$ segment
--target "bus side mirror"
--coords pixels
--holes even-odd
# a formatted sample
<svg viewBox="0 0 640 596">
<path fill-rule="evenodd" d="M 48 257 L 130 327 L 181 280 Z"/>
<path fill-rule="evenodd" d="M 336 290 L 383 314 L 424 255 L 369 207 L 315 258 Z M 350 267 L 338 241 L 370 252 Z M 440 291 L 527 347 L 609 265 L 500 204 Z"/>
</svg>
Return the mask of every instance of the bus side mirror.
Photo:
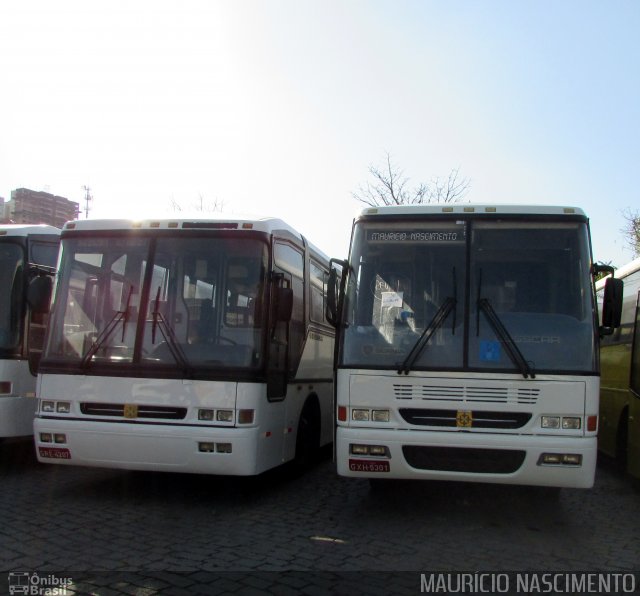
<svg viewBox="0 0 640 596">
<path fill-rule="evenodd" d="M 290 288 L 277 287 L 275 290 L 274 320 L 278 322 L 288 322 L 291 320 L 293 309 L 293 290 Z"/>
<path fill-rule="evenodd" d="M 606 279 L 605 283 L 602 310 L 602 317 L 600 331 L 601 336 L 612 334 L 614 329 L 620 326 L 622 310 L 623 288 L 623 281 L 619 279 L 610 277 Z"/>
<path fill-rule="evenodd" d="M 51 277 L 47 275 L 39 275 L 30 281 L 27 291 L 27 301 L 32 311 L 36 313 L 46 313 L 49 311 L 53 285 L 53 282 Z"/>
<path fill-rule="evenodd" d="M 327 299 L 325 312 L 325 316 L 327 320 L 332 326 L 337 327 L 339 322 L 339 317 L 338 315 L 340 299 L 341 281 L 341 272 L 345 270 L 347 265 L 346 261 L 339 261 L 331 258 L 330 265 L 330 271 L 327 286 Z"/>
</svg>

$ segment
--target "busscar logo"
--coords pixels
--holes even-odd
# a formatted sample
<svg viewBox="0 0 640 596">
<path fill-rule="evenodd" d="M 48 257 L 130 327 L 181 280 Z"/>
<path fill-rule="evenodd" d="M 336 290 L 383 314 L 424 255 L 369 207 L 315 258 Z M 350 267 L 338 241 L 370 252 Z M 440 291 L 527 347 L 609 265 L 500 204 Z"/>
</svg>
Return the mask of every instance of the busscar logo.
<svg viewBox="0 0 640 596">
<path fill-rule="evenodd" d="M 456 414 L 456 426 L 459 428 L 471 428 L 473 425 L 473 415 L 472 411 L 458 410 Z"/>
<path fill-rule="evenodd" d="M 68 577 L 60 577 L 52 574 L 44 575 L 28 572 L 9 572 L 8 577 L 9 595 L 58 596 L 65 596 L 71 593 L 72 579 Z"/>
</svg>

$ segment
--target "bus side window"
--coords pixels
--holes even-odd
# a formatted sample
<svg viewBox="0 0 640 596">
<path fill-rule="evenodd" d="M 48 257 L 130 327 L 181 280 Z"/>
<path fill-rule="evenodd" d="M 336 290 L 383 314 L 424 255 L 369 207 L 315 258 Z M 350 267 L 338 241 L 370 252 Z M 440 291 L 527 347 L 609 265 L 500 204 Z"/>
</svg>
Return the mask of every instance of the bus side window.
<svg viewBox="0 0 640 596">
<path fill-rule="evenodd" d="M 305 326 L 304 319 L 304 285 L 303 281 L 304 275 L 304 256 L 302 252 L 290 244 L 277 241 L 274 245 L 274 268 L 280 268 L 290 274 L 291 282 L 291 288 L 293 292 L 293 307 L 291 320 L 289 326 L 289 370 L 293 373 L 299 361 L 303 346 Z"/>
</svg>

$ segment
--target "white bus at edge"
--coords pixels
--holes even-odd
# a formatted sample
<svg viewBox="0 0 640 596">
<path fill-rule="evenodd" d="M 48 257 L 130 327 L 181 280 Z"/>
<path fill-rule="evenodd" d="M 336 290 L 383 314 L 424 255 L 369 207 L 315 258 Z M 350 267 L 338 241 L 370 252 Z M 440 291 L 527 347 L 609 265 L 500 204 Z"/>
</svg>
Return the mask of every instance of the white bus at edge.
<svg viewBox="0 0 640 596">
<path fill-rule="evenodd" d="M 0 438 L 32 435 L 33 429 L 33 419 L 37 402 L 35 398 L 37 363 L 42 347 L 46 323 L 46 315 L 41 315 L 41 320 L 37 320 L 27 304 L 26 295 L 28 280 L 35 274 L 34 265 L 44 265 L 52 270 L 56 266 L 60 229 L 51 226 L 23 224 L 0 225 L 0 346 Z"/>
</svg>

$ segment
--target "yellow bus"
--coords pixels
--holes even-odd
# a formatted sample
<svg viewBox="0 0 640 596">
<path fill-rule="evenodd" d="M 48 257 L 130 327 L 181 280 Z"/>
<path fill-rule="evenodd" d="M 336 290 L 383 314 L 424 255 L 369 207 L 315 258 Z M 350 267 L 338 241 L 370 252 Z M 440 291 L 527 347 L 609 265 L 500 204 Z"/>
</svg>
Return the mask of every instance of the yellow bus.
<svg viewBox="0 0 640 596">
<path fill-rule="evenodd" d="M 629 263 L 616 271 L 616 277 L 624 281 L 623 307 L 621 324 L 612 335 L 602 338 L 601 347 L 600 426 L 598 435 L 599 449 L 606 454 L 615 458 L 632 475 L 640 479 L 640 306 L 640 258 Z M 604 285 L 604 280 L 600 280 L 596 287 L 600 304 Z"/>
</svg>

